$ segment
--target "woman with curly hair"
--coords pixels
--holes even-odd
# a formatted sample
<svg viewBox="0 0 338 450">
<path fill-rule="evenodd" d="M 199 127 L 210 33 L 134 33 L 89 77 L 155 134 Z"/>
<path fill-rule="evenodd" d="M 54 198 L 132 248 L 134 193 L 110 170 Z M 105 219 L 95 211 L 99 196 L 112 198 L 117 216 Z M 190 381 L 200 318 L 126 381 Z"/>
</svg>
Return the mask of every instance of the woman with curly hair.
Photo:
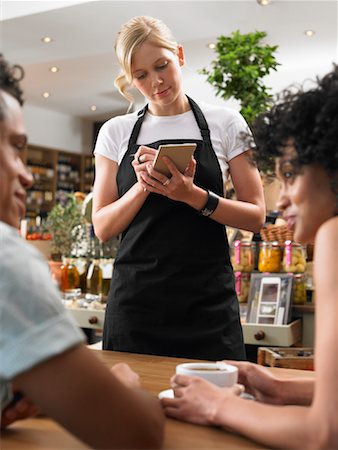
<svg viewBox="0 0 338 450">
<path fill-rule="evenodd" d="M 268 369 L 248 362 L 230 362 L 239 368 L 239 380 L 247 392 L 255 396 L 256 401 L 248 401 L 237 396 L 240 390 L 238 386 L 221 389 L 199 378 L 179 375 L 173 377 L 172 381 L 176 398 L 162 400 L 167 415 L 195 423 L 220 426 L 243 435 L 269 447 L 331 449 L 338 447 L 338 369 L 337 360 L 338 348 L 337 315 L 338 255 L 338 205 L 337 201 L 338 139 L 338 67 L 334 66 L 333 71 L 319 81 L 317 87 L 305 92 L 286 92 L 279 102 L 267 113 L 259 118 L 252 129 L 256 145 L 251 144 L 256 160 L 271 170 L 274 161 L 277 176 L 281 183 L 281 189 L 278 206 L 289 227 L 293 229 L 296 241 L 306 243 L 315 241 L 314 272 L 316 291 L 316 301 L 315 380 L 309 379 L 302 380 L 280 379 L 270 373 Z"/>
</svg>

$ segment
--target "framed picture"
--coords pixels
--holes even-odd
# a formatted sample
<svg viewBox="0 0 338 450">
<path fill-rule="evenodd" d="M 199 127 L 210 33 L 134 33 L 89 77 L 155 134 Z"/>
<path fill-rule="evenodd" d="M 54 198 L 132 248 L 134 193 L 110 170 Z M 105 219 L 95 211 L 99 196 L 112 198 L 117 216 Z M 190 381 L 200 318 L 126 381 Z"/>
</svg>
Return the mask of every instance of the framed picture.
<svg viewBox="0 0 338 450">
<path fill-rule="evenodd" d="M 293 276 L 292 274 L 270 273 L 253 273 L 251 277 L 247 316 L 247 323 L 273 324 L 280 325 L 290 323 L 291 307 L 291 299 Z"/>
</svg>

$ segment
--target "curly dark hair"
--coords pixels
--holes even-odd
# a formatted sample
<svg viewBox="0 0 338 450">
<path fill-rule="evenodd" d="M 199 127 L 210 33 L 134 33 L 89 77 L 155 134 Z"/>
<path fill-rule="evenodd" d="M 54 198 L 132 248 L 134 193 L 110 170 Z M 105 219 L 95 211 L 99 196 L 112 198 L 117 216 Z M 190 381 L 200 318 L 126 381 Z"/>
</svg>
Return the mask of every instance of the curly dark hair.
<svg viewBox="0 0 338 450">
<path fill-rule="evenodd" d="M 7 93 L 17 99 L 21 106 L 23 105 L 23 92 L 20 87 L 19 82 L 23 79 L 24 75 L 24 71 L 22 67 L 18 65 L 11 66 L 5 59 L 1 53 L 0 55 L 0 92 L 3 91 Z M 5 117 L 6 106 L 3 100 L 0 95 L 0 120 L 3 120 Z"/>
<path fill-rule="evenodd" d="M 311 164 L 318 164 L 326 170 L 333 182 L 335 192 L 337 188 L 338 148 L 338 66 L 334 64 L 333 70 L 321 79 L 317 78 L 317 85 L 306 92 L 301 87 L 296 93 L 293 87 L 284 91 L 278 97 L 274 106 L 267 112 L 262 114 L 257 118 L 252 127 L 253 137 L 246 140 L 252 152 L 253 158 L 259 168 L 266 172 L 274 172 L 275 158 L 282 155 L 285 147 L 291 142 L 294 146 L 297 153 L 297 163 L 300 167 Z"/>
</svg>

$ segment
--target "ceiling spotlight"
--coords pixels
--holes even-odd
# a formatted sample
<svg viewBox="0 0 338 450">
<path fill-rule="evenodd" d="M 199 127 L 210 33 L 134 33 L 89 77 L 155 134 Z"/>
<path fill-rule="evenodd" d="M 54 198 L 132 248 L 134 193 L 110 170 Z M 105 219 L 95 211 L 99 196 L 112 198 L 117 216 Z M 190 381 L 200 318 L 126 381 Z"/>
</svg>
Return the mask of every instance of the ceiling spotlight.
<svg viewBox="0 0 338 450">
<path fill-rule="evenodd" d="M 60 69 L 58 67 L 54 66 L 53 66 L 49 68 L 49 71 L 53 73 L 55 73 L 59 72 Z"/>
<path fill-rule="evenodd" d="M 307 37 L 313 37 L 315 35 L 315 31 L 313 30 L 305 30 L 304 33 Z"/>
<path fill-rule="evenodd" d="M 47 92 L 43 92 L 42 95 L 43 97 L 47 99 L 48 98 L 50 97 L 50 93 L 46 91 Z"/>
<path fill-rule="evenodd" d="M 262 6 L 266 6 L 270 4 L 271 2 L 271 0 L 257 0 L 257 3 Z"/>
<path fill-rule="evenodd" d="M 96 105 L 92 105 L 90 108 L 91 111 L 95 112 L 97 110 L 97 106 Z"/>
<path fill-rule="evenodd" d="M 54 40 L 50 37 L 48 36 L 44 36 L 46 37 L 41 38 L 41 41 L 44 43 L 50 43 Z"/>
<path fill-rule="evenodd" d="M 207 46 L 209 49 L 215 49 L 216 48 L 216 44 L 214 43 L 208 43 Z"/>
</svg>

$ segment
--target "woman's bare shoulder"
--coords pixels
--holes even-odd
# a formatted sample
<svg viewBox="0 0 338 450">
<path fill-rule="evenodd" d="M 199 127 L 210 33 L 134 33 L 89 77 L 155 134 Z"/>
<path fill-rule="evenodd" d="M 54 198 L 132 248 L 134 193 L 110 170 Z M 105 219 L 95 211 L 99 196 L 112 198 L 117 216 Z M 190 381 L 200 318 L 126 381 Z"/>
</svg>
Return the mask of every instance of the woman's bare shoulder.
<svg viewBox="0 0 338 450">
<path fill-rule="evenodd" d="M 315 240 L 315 245 L 321 245 L 326 242 L 326 245 L 331 246 L 335 243 L 337 243 L 338 235 L 338 216 L 335 216 L 323 223 L 318 230 Z M 327 240 L 331 239 L 331 241 Z"/>
</svg>

